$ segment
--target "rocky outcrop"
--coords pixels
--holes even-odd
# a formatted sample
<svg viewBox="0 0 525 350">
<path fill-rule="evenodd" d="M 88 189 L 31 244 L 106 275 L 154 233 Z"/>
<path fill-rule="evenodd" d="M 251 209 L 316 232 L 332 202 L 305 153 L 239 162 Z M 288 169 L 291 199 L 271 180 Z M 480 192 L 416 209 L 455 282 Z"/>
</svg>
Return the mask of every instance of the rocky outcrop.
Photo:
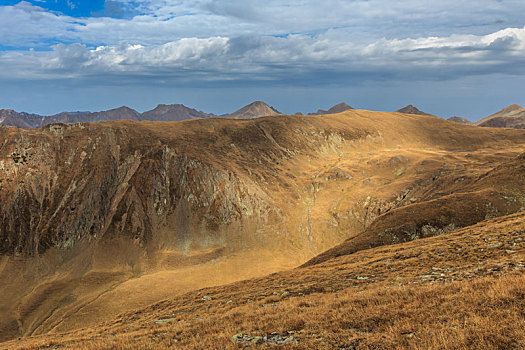
<svg viewBox="0 0 525 350">
<path fill-rule="evenodd" d="M 316 152 L 320 149 L 329 149 L 337 139 L 340 144 L 346 138 L 362 137 L 364 132 L 336 134 L 313 126 L 307 121 L 298 118 L 289 123 L 279 117 L 271 121 L 261 120 L 245 125 L 221 119 L 206 119 L 190 128 L 178 124 L 156 125 L 127 122 L 92 124 L 51 124 L 35 132 L 17 132 L 8 128 L 0 130 L 4 142 L 0 155 L 1 200 L 3 204 L 0 210 L 0 254 L 36 256 L 51 248 L 68 249 L 80 242 L 96 242 L 109 237 L 126 238 L 139 247 L 176 247 L 184 250 L 191 246 L 206 247 L 221 243 L 242 231 L 240 227 L 244 225 L 243 240 L 247 240 L 270 219 L 280 214 L 268 192 L 270 182 L 280 183 L 274 166 L 300 153 Z M 326 175 L 345 178 L 349 175 L 340 171 Z M 298 135 L 293 123 L 302 124 L 302 132 Z M 254 225 L 253 229 L 246 233 L 246 225 Z M 237 244 L 237 240 L 230 240 L 229 246 Z"/>
</svg>

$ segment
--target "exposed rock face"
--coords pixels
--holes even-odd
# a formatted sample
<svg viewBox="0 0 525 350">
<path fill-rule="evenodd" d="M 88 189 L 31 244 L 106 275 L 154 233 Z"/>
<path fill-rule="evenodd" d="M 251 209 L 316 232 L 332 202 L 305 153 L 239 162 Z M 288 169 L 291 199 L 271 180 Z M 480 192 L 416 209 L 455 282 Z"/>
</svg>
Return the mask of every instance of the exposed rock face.
<svg viewBox="0 0 525 350">
<path fill-rule="evenodd" d="M 502 127 L 520 129 L 525 129 L 525 108 L 515 104 L 505 108 L 500 111 L 485 118 L 475 123 L 477 125 L 484 127 Z"/>
<path fill-rule="evenodd" d="M 336 105 L 332 107 L 328 110 L 319 109 L 317 112 L 313 113 L 309 113 L 308 115 L 323 115 L 341 113 L 348 110 L 355 109 L 344 102 L 341 103 Z"/>
<path fill-rule="evenodd" d="M 140 245 L 152 244 L 158 245 L 169 244 L 184 247 L 192 243 L 190 230 L 200 225 L 207 228 L 209 242 L 213 241 L 213 232 L 243 217 L 255 216 L 264 218 L 269 205 L 267 195 L 258 187 L 228 170 L 215 167 L 181 153 L 169 145 L 130 137 L 127 128 L 92 127 L 75 124 L 49 126 L 36 135 L 8 136 L 11 150 L 3 154 L 0 169 L 5 174 L 2 201 L 0 254 L 38 255 L 53 247 L 68 248 L 83 240 L 93 241 L 111 235 L 127 237 Z M 24 154 L 26 161 L 15 162 L 10 152 Z M 168 227 L 173 230 L 173 237 L 159 237 Z"/>
<path fill-rule="evenodd" d="M 448 118 L 447 120 L 462 124 L 469 125 L 473 125 L 473 123 L 469 120 L 465 118 L 461 117 L 453 116 L 455 117 Z"/>
<path fill-rule="evenodd" d="M 223 115 L 226 117 L 236 119 L 252 119 L 264 116 L 280 115 L 281 113 L 274 108 L 261 101 L 256 101 L 228 115 Z"/>
<path fill-rule="evenodd" d="M 181 104 L 177 104 L 171 105 L 160 104 L 154 109 L 150 111 L 145 112 L 140 115 L 140 120 L 159 121 L 179 121 L 183 120 L 200 118 L 211 117 L 215 115 L 206 113 L 185 106 Z"/>
<path fill-rule="evenodd" d="M 409 114 L 420 115 L 431 116 L 431 114 L 426 113 L 419 110 L 419 109 L 412 105 L 409 105 L 405 107 L 396 111 L 396 112 L 400 113 Z"/>
</svg>

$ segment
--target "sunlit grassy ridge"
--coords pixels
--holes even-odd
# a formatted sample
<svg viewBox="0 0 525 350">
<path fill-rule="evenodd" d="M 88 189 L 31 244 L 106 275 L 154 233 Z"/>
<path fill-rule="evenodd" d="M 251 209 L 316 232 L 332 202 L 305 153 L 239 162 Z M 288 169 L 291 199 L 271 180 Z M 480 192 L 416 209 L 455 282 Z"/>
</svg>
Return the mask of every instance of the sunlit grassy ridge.
<svg viewBox="0 0 525 350">
<path fill-rule="evenodd" d="M 486 221 L 452 233 L 402 244 L 376 248 L 329 260 L 317 266 L 296 269 L 253 280 L 192 292 L 119 317 L 93 328 L 64 334 L 43 336 L 2 344 L 6 348 L 34 349 L 47 346 L 58 346 L 75 349 L 132 348 L 160 348 L 203 349 L 238 348 L 231 338 L 236 334 L 264 335 L 274 332 L 295 338 L 296 342 L 283 348 L 312 349 L 443 348 L 454 349 L 520 348 L 525 341 L 525 214 L 521 213 Z M 271 345 L 256 345 L 263 348 Z"/>
</svg>

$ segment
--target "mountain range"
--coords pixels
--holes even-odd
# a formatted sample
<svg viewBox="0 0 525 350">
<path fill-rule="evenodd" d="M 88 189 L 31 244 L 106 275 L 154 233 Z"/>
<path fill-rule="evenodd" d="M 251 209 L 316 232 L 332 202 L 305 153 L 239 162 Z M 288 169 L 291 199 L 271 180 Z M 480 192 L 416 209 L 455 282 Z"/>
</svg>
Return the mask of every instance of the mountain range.
<svg viewBox="0 0 525 350">
<path fill-rule="evenodd" d="M 217 117 L 215 114 L 207 113 L 179 104 L 160 104 L 152 110 L 140 113 L 128 107 L 124 106 L 106 111 L 94 112 L 83 111 L 73 112 L 64 112 L 49 116 L 41 116 L 36 114 L 20 113 L 13 110 L 6 109 L 0 110 L 0 125 L 24 128 L 39 128 L 49 124 L 60 123 L 97 122 L 103 121 L 120 120 L 149 121 L 177 121 L 213 117 Z M 262 101 L 256 101 L 230 114 L 221 115 L 220 117 L 238 119 L 250 119 L 265 116 L 282 114 Z"/>
<path fill-rule="evenodd" d="M 152 121 L 177 121 L 215 117 L 219 117 L 235 119 L 252 119 L 264 116 L 285 115 L 262 101 L 255 101 L 230 114 L 217 115 L 205 112 L 179 104 L 160 104 L 152 110 L 142 113 L 125 106 L 105 111 L 95 112 L 82 111 L 72 112 L 64 112 L 49 116 L 44 116 L 6 109 L 0 110 L 0 125 L 24 128 L 39 128 L 48 124 L 61 123 L 95 122 L 117 120 Z M 468 119 L 456 116 L 447 120 L 466 125 L 474 125 L 484 127 L 503 127 L 521 129 L 525 129 L 525 108 L 515 104 L 473 123 Z M 354 108 L 343 102 L 326 110 L 320 109 L 316 112 L 308 113 L 309 116 L 337 114 Z M 396 111 L 397 113 L 427 116 L 434 116 L 422 111 L 413 105 L 409 105 Z M 304 115 L 299 111 L 296 116 Z"/>
<path fill-rule="evenodd" d="M 519 328 L 522 315 L 514 311 L 525 307 L 522 291 L 512 289 L 524 279 L 486 281 L 484 277 L 523 273 L 525 186 L 525 130 L 463 126 L 434 116 L 350 109 L 336 114 L 302 117 L 269 116 L 243 120 L 204 117 L 180 122 L 144 122 L 127 119 L 81 124 L 56 123 L 32 130 L 0 126 L 0 292 L 0 349 L 72 348 L 77 349 L 124 348 L 233 348 L 252 335 L 274 339 L 295 337 L 297 348 L 332 349 L 372 348 L 388 342 L 387 348 L 410 348 L 410 341 L 427 339 L 422 348 L 443 348 L 431 340 L 449 338 L 457 349 L 469 348 L 469 334 L 478 334 L 479 348 L 506 348 L 504 335 L 493 330 Z M 257 111 L 270 112 L 259 102 L 233 115 L 251 118 Z M 181 106 L 160 106 L 156 116 L 187 111 Z M 129 109 L 107 114 L 115 119 L 123 115 L 140 119 Z M 471 311 L 476 309 L 487 323 L 479 323 Z"/>
</svg>

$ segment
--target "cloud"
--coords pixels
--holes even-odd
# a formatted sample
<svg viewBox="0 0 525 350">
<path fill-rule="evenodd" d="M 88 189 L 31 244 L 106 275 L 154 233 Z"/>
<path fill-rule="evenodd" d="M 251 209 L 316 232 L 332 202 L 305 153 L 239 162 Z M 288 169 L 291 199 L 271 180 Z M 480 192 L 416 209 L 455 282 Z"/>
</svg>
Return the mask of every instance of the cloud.
<svg viewBox="0 0 525 350">
<path fill-rule="evenodd" d="M 265 1 L 245 0 L 112 0 L 109 7 L 126 13 L 130 18 L 91 17 L 76 18 L 52 12 L 23 0 L 15 6 L 0 6 L 0 46 L 9 47 L 9 51 L 0 51 L 0 80 L 17 80 L 76 79 L 80 82 L 90 80 L 91 84 L 119 82 L 157 82 L 165 84 L 271 84 L 311 84 L 356 83 L 375 80 L 441 80 L 481 74 L 503 73 L 520 75 L 525 74 L 525 30 L 521 13 L 525 13 L 525 3 L 521 0 L 478 0 L 475 5 L 449 0 L 422 3 L 418 0 L 402 0 L 394 2 L 385 0 L 326 0 L 321 2 L 310 0 Z"/>
<path fill-rule="evenodd" d="M 71 43 L 76 42 L 93 46 L 126 44 L 159 45 L 178 39 L 195 37 L 199 38 L 278 35 L 285 36 L 289 34 L 318 35 L 334 29 L 344 30 L 347 38 L 355 42 L 370 42 L 385 36 L 389 39 L 412 37 L 414 32 L 424 36 L 447 36 L 453 34 L 469 34 L 482 35 L 508 27 L 518 27 L 524 25 L 521 13 L 525 13 L 525 3 L 521 0 L 477 0 L 476 4 L 446 0 L 423 2 L 419 0 L 323 0 L 289 0 L 285 1 L 269 0 L 263 2 L 252 0 L 113 0 L 107 2 L 107 9 L 95 17 L 77 18 L 47 11 L 24 0 L 15 6 L 0 6 L 0 45 L 23 47 L 37 46 L 42 47 L 50 43 Z M 103 17 L 112 13 L 119 13 L 121 18 Z"/>
<path fill-rule="evenodd" d="M 346 39 L 345 32 L 333 31 L 315 36 L 301 35 L 288 35 L 283 37 L 265 36 L 253 36 L 194 38 L 184 38 L 159 45 L 123 44 L 92 47 L 80 43 L 55 45 L 50 52 L 12 51 L 0 55 L 0 64 L 5 68 L 0 73 L 0 79 L 59 79 L 63 78 L 112 80 L 116 77 L 137 82 L 146 79 L 161 81 L 169 81 L 174 84 L 196 84 L 208 82 L 228 82 L 237 81 L 270 82 L 281 84 L 307 82 L 318 79 L 320 84 L 348 80 L 354 80 L 455 79 L 462 76 L 481 74 L 501 73 L 525 75 L 525 28 L 509 28 L 486 35 L 453 35 L 442 37 L 429 37 L 398 39 L 380 39 L 370 43 L 357 43 Z"/>
</svg>

